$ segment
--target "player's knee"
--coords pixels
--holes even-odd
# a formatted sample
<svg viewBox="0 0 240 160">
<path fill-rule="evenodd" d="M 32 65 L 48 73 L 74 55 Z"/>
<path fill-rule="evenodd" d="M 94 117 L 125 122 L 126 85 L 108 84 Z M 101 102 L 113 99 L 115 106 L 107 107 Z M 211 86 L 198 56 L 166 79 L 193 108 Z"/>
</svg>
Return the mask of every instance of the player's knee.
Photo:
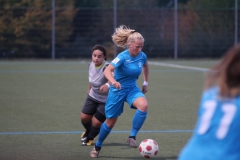
<svg viewBox="0 0 240 160">
<path fill-rule="evenodd" d="M 99 128 L 101 127 L 102 123 L 103 122 L 101 122 L 97 120 L 98 121 L 93 121 L 92 124 L 94 127 Z"/>
<path fill-rule="evenodd" d="M 92 115 L 88 115 L 83 113 L 80 114 L 81 122 L 83 123 L 87 123 L 92 119 Z"/>
<path fill-rule="evenodd" d="M 114 119 L 106 119 L 106 123 L 109 128 L 113 128 L 117 120 L 117 118 L 112 118 Z"/>
<path fill-rule="evenodd" d="M 148 110 L 148 104 L 146 103 L 142 103 L 144 104 L 141 104 L 138 108 L 140 111 L 145 112 Z"/>
<path fill-rule="evenodd" d="M 89 121 L 87 119 L 81 118 L 81 122 L 84 123 L 88 123 Z"/>
<path fill-rule="evenodd" d="M 145 100 L 141 99 L 139 102 L 138 100 L 138 104 L 137 102 L 135 107 L 139 110 L 143 112 L 146 112 L 148 109 L 148 104 L 146 100 L 144 99 Z"/>
</svg>

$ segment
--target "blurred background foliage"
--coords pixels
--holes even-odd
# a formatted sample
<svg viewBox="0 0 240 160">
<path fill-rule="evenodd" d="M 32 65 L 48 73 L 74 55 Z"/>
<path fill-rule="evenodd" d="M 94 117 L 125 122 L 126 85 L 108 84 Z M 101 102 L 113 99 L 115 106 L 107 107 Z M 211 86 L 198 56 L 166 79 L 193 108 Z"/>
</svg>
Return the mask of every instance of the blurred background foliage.
<svg viewBox="0 0 240 160">
<path fill-rule="evenodd" d="M 235 5 L 235 0 L 178 0 L 178 9 L 177 13 L 178 17 L 178 58 L 213 57 L 219 57 L 230 47 L 234 45 Z M 96 44 L 102 44 L 108 49 L 109 57 L 113 58 L 113 51 L 114 45 L 111 39 L 114 29 L 113 10 L 114 0 L 55 0 L 55 50 L 56 58 L 87 58 L 91 56 L 90 51 L 91 47 Z M 51 58 L 52 50 L 52 0 L 0 0 L 0 58 Z M 174 54 L 174 27 L 175 23 L 174 18 L 174 0 L 117 0 L 117 26 L 123 24 L 140 32 L 145 38 L 145 45 L 143 51 L 147 53 L 149 57 L 158 57 L 173 58 Z M 238 39 L 239 37 L 239 26 L 238 28 Z"/>
</svg>

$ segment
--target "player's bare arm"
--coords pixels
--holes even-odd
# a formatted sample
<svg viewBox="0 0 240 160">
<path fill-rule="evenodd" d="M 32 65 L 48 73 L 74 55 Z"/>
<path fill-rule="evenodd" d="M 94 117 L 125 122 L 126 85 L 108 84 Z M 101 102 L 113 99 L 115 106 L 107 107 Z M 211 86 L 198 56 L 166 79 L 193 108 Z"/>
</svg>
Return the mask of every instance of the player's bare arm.
<svg viewBox="0 0 240 160">
<path fill-rule="evenodd" d="M 146 61 L 146 63 L 143 67 L 143 80 L 144 80 L 142 88 L 142 92 L 145 94 L 148 90 L 148 83 L 149 69 L 148 63 Z"/>
<path fill-rule="evenodd" d="M 114 87 L 118 89 L 121 89 L 121 84 L 115 80 L 112 73 L 114 72 L 115 68 L 113 65 L 109 64 L 105 70 L 104 73 L 105 76 Z"/>
<path fill-rule="evenodd" d="M 110 84 L 109 80 L 108 82 L 100 87 L 100 92 L 103 93 L 108 93 L 110 85 L 108 84 Z"/>
</svg>

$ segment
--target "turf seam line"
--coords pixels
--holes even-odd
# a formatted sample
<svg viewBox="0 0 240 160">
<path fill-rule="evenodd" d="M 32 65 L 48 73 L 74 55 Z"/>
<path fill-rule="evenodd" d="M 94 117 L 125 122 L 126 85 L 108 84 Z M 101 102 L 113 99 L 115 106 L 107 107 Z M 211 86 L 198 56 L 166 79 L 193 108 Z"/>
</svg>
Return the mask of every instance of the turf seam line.
<svg viewBox="0 0 240 160">
<path fill-rule="evenodd" d="M 44 133 L 44 135 L 49 134 L 80 134 L 84 131 L 47 131 L 41 132 L 43 131 L 40 131 L 36 132 L 0 132 L 0 135 L 30 135 L 39 134 L 43 135 Z M 139 133 L 190 133 L 194 131 L 192 130 L 141 130 L 143 131 L 139 131 Z M 130 129 L 129 131 L 113 130 L 115 131 L 111 131 L 111 133 L 116 134 L 126 133 L 130 133 Z"/>
</svg>

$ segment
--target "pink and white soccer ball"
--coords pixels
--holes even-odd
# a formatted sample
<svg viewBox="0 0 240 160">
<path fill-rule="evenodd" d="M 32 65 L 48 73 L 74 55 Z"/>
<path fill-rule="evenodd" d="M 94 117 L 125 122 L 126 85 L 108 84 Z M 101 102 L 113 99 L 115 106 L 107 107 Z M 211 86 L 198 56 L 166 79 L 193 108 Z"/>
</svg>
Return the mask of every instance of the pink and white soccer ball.
<svg viewBox="0 0 240 160">
<path fill-rule="evenodd" d="M 139 148 L 138 148 L 141 155 L 145 158 L 149 159 L 155 157 L 158 153 L 159 150 L 157 142 L 152 139 L 146 139 L 144 140 L 140 143 Z"/>
</svg>

